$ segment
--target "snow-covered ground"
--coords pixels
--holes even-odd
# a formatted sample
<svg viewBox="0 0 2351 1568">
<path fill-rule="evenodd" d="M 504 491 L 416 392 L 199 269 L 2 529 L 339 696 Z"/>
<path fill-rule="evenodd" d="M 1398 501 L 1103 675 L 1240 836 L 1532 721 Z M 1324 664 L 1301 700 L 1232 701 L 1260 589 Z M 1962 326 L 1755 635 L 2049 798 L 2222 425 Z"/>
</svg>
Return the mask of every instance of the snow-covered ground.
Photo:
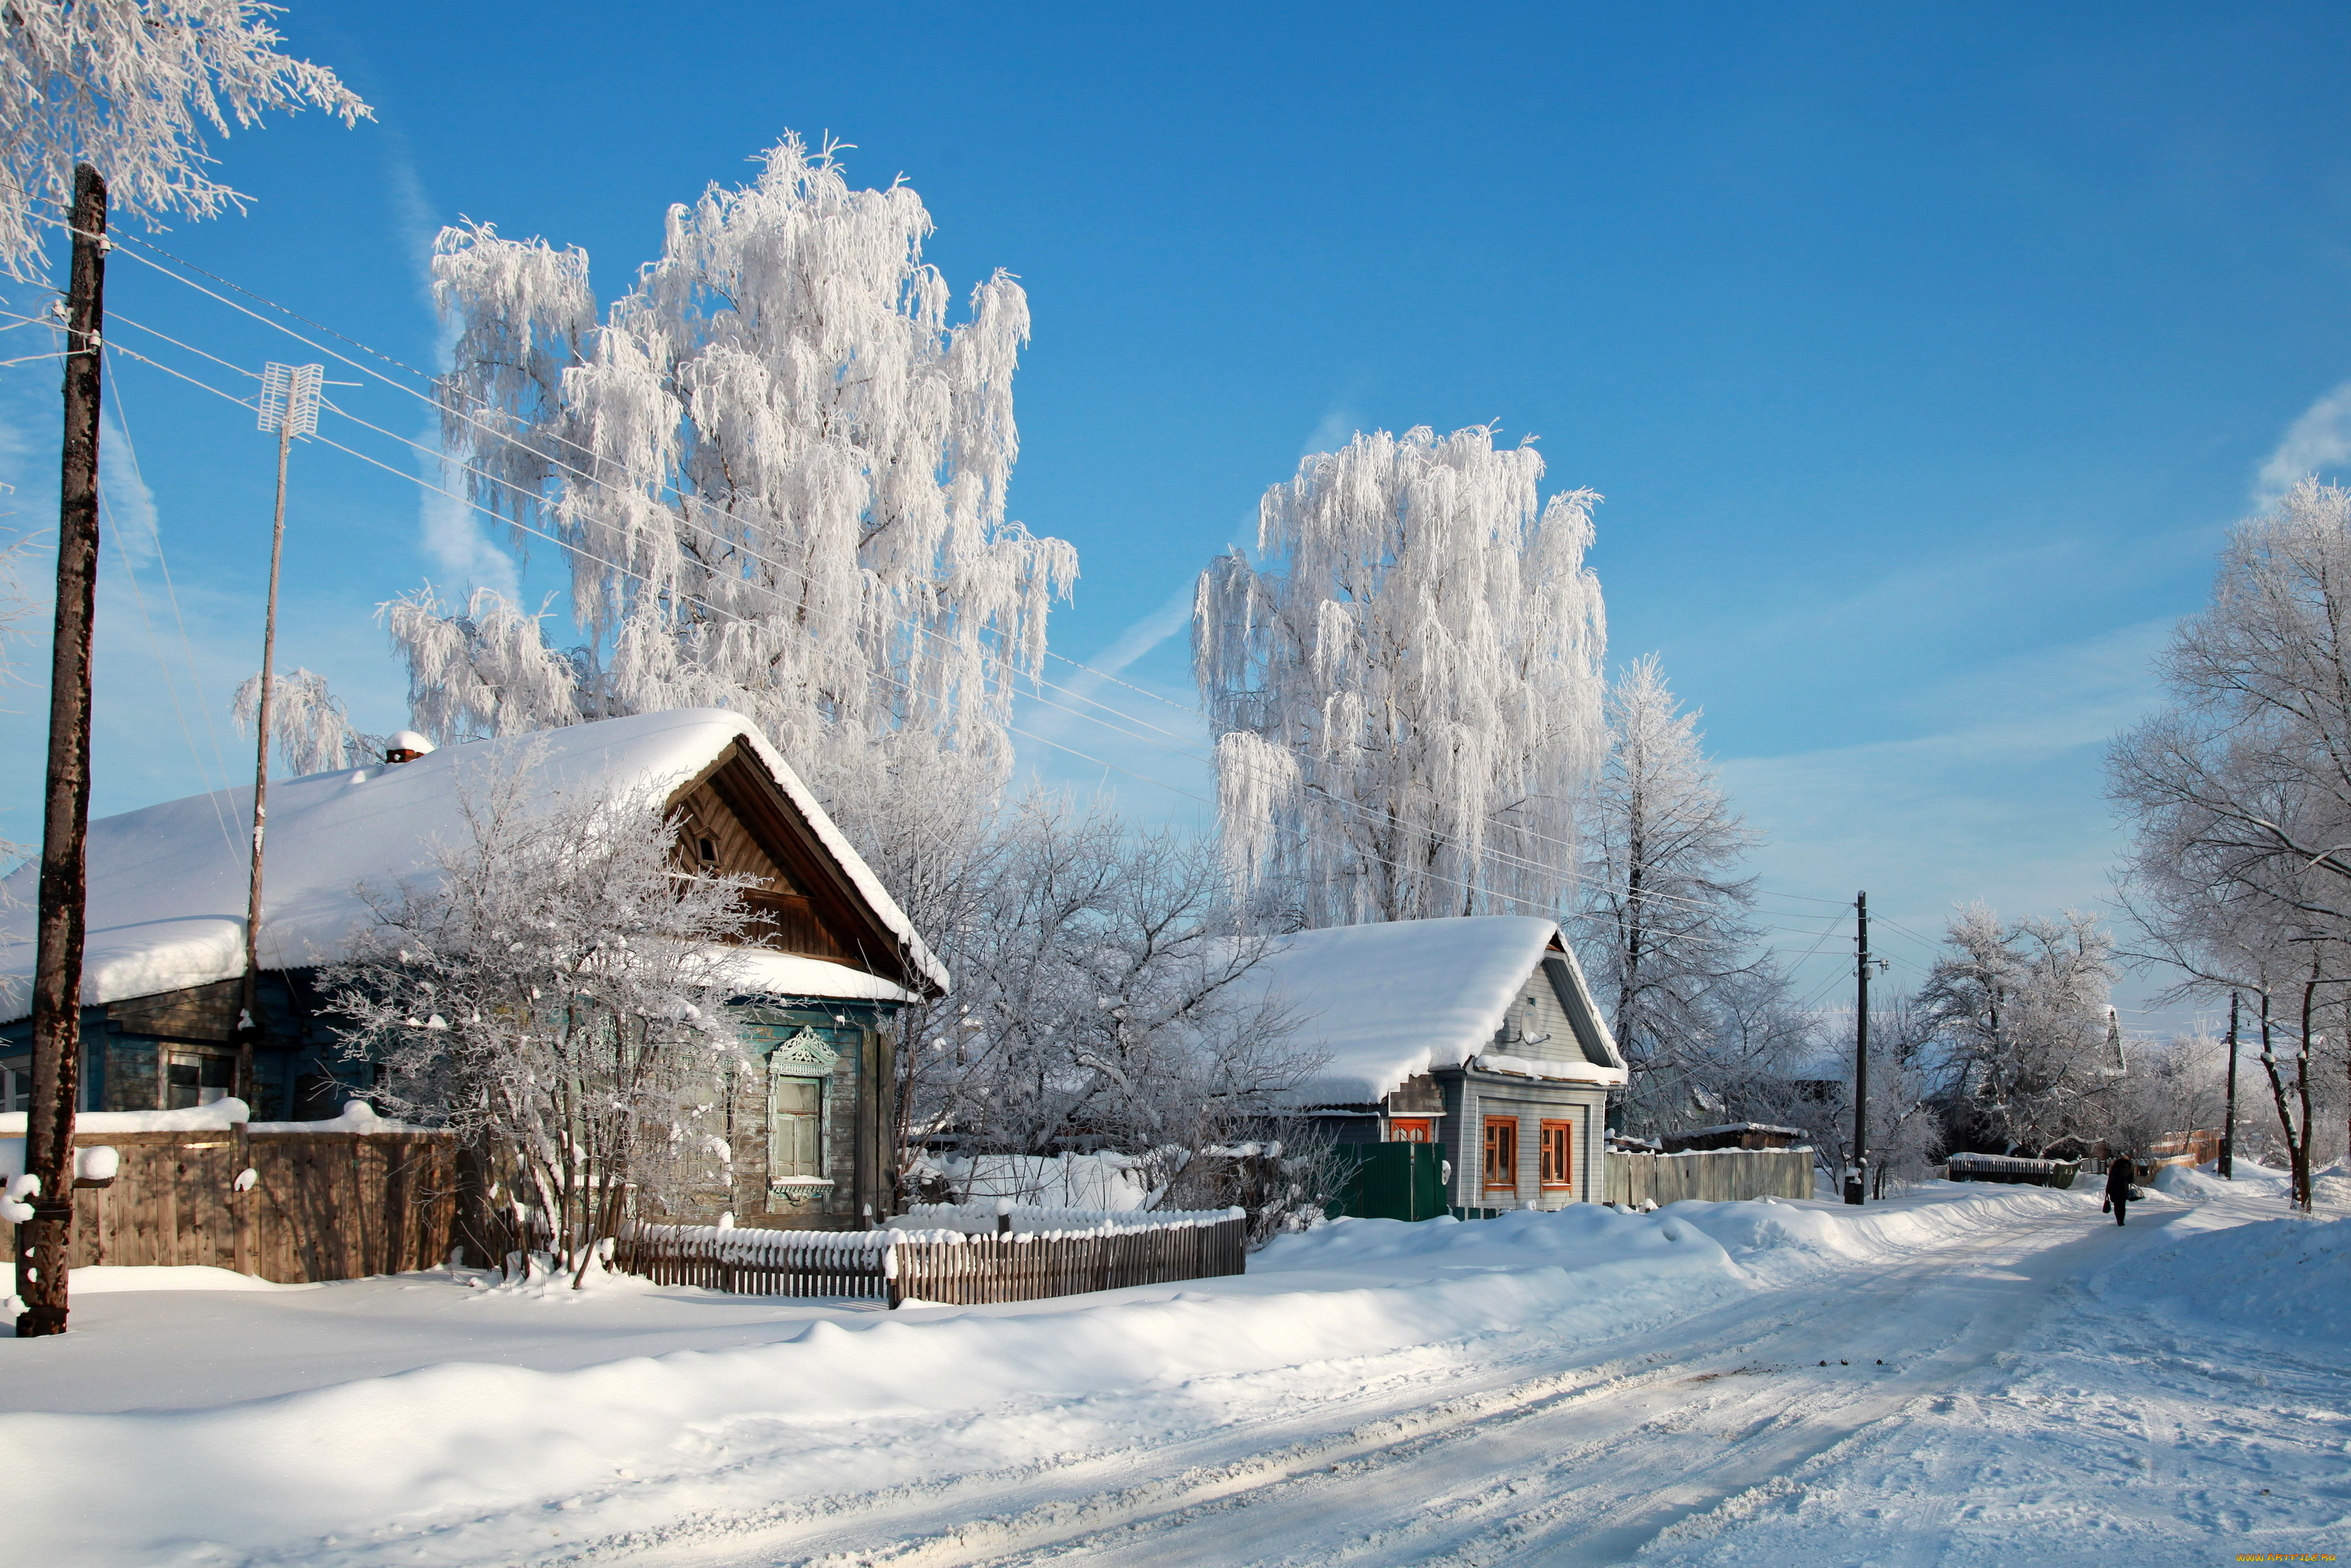
<svg viewBox="0 0 2351 1568">
<path fill-rule="evenodd" d="M 315 1288 L 89 1292 L 64 1339 L 0 1343 L 0 1446 L 12 1546 L 31 1560 L 109 1563 L 2197 1563 L 2351 1547 L 2351 1226 L 2287 1218 L 2276 1182 L 2189 1179 L 2113 1227 L 2091 1193 L 1943 1184 L 1857 1213 L 1829 1203 L 1679 1204 L 1646 1217 L 1588 1207 L 1463 1225 L 1349 1221 L 1276 1244 L 1241 1278 L 997 1308 L 877 1311 L 620 1285 L 580 1294 L 433 1274 Z"/>
</svg>

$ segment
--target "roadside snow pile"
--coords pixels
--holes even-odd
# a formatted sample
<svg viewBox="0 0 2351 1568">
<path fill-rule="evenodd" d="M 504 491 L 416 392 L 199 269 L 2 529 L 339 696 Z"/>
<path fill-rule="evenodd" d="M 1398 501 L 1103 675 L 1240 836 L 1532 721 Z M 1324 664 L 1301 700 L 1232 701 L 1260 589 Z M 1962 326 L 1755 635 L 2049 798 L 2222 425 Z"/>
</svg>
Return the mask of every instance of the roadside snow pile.
<svg viewBox="0 0 2351 1568">
<path fill-rule="evenodd" d="M 281 1284 L 225 1269 L 206 1266 L 139 1266 L 93 1265 L 72 1269 L 68 1284 L 69 1295 L 133 1291 L 315 1291 L 322 1287 L 313 1284 Z M 0 1264 L 0 1302 L 16 1303 L 16 1267 L 14 1262 Z M 22 1307 L 9 1305 L 4 1314 L 12 1319 Z"/>
<path fill-rule="evenodd" d="M 2218 1333 L 2293 1340 L 2299 1353 L 2351 1366 L 2351 1221 L 2284 1218 L 2192 1234 L 2177 1245 L 2132 1260 L 2099 1278 L 2100 1293 L 2137 1298 L 2150 1312 L 2174 1325 L 2203 1335 Z"/>
</svg>

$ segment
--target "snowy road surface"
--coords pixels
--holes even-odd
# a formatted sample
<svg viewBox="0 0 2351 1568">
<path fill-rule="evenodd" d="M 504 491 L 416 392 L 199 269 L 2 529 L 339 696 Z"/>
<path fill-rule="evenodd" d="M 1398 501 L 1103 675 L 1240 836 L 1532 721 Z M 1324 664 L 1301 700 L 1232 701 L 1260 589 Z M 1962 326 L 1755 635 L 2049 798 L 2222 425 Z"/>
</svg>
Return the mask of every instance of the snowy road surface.
<svg viewBox="0 0 2351 1568">
<path fill-rule="evenodd" d="M 436 1282 L 395 1299 L 409 1320 L 505 1346 L 506 1365 L 433 1364 L 235 1404 L 141 1414 L 134 1398 L 84 1397 L 85 1415 L 35 1414 L 43 1342 L 1 1344 L 0 1434 L 19 1520 L 60 1559 L 80 1563 L 771 1564 L 2026 1563 L 2224 1563 L 2241 1553 L 2351 1551 L 2351 1225 L 2287 1219 L 2273 1183 L 2150 1203 L 2117 1231 L 2086 1194 L 1939 1186 L 1861 1214 L 1817 1204 L 1682 1204 L 1644 1218 L 1592 1209 L 1467 1225 L 1351 1222 L 1278 1245 L 1246 1279 L 1014 1308 L 857 1315 L 653 1291 L 556 1303 Z M 363 1374 L 400 1360 L 381 1322 L 330 1304 L 399 1285 L 203 1299 L 349 1331 Z M 112 1301 L 160 1318 L 162 1295 L 91 1298 L 86 1371 Z M 598 1363 L 587 1349 L 664 1348 L 677 1334 L 714 1347 Z"/>
</svg>

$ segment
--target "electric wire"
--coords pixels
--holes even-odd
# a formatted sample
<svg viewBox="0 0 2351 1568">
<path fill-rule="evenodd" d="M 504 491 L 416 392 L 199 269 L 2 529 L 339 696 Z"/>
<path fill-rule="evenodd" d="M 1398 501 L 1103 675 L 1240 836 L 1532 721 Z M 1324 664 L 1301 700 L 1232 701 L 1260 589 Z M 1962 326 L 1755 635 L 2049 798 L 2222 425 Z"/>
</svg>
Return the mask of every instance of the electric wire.
<svg viewBox="0 0 2351 1568">
<path fill-rule="evenodd" d="M 486 423 L 462 410 L 455 409 L 443 397 L 430 396 L 412 387 L 406 387 L 368 366 L 362 365 L 294 331 L 281 323 L 270 321 L 265 317 L 173 273 L 169 269 L 145 257 L 134 255 L 133 258 L 163 275 L 169 277 L 251 319 L 281 331 L 319 352 L 329 354 L 356 370 L 423 402 L 444 413 L 455 413 L 467 423 L 508 444 L 520 445 L 519 440 L 509 433 Z M 316 329 L 389 363 L 397 366 L 410 374 L 426 380 L 421 372 L 383 353 L 344 335 L 313 322 L 283 306 L 240 286 L 232 283 L 192 264 L 183 264 L 198 272 L 263 303 L 292 319 L 301 320 Z M 760 555 L 737 540 L 729 538 L 688 517 L 682 519 L 726 549 L 737 552 L 772 570 L 789 573 L 815 586 L 815 580 L 807 573 L 788 563 L 772 560 Z M 1046 682 L 1032 672 L 1021 672 L 1019 675 L 1035 685 L 1050 688 L 1102 708 L 1106 712 L 1115 713 L 1129 723 L 1153 729 L 1174 739 L 1183 738 L 1171 732 L 1136 717 L 1089 695 L 1071 691 L 1053 683 Z M 1093 669 L 1064 655 L 1058 655 L 1062 661 L 1096 676 L 1150 696 L 1181 711 L 1197 711 L 1186 709 L 1173 701 L 1144 691 L 1113 674 Z M 517 517 L 502 517 L 494 509 L 476 506 L 476 509 L 496 519 L 505 521 L 512 528 L 530 533 L 576 555 L 585 556 L 585 552 L 580 552 L 569 542 L 535 529 L 524 528 Z M 391 439 L 401 442 L 430 455 L 445 458 L 445 454 L 428 447 L 364 421 L 338 407 L 336 412 L 362 424 Z M 1550 843 L 1562 849 L 1573 851 L 1573 844 L 1548 835 L 1533 832 L 1521 827 L 1503 822 L 1500 819 L 1490 814 L 1484 814 L 1486 820 L 1497 825 L 1510 828 L 1513 831 L 1521 832 L 1539 842 Z M 1567 868 L 1548 866 L 1540 862 L 1521 860 L 1518 862 L 1524 869 L 1541 870 L 1571 881 L 1588 881 L 1593 880 Z M 599 485 L 621 494 L 620 488 L 600 476 L 585 472 L 568 463 L 558 463 L 558 466 L 563 471 L 591 484 Z M 1840 901 L 1796 894 L 1781 894 L 1774 890 L 1763 895 L 1776 898 L 1821 904 L 1842 904 Z M 1370 809 L 1329 794 L 1327 791 L 1321 791 L 1326 799 L 1347 809 L 1353 810 L 1367 815 L 1373 814 Z M 484 474 L 480 469 L 468 466 L 467 470 L 470 474 L 502 484 L 520 494 L 521 487 L 499 476 Z M 918 622 L 909 620 L 907 623 L 912 629 L 946 642 L 943 634 L 931 628 L 923 626 Z M 230 364 L 201 350 L 190 350 L 237 371 L 249 376 L 254 373 Z M 138 239 L 134 236 L 127 236 L 135 244 L 166 256 L 172 255 L 148 242 Z M 1187 751 L 1177 750 L 1179 754 L 1195 762 L 1208 766 L 1214 766 L 1211 759 L 1199 757 Z M 1072 713 L 1074 716 L 1116 730 L 1116 727 L 1088 715 Z M 593 456 L 586 448 L 566 437 L 557 438 L 584 455 Z M 1682 902 L 1698 904 L 1699 901 L 1676 899 L 1674 894 L 1656 895 L 1662 901 Z M 1062 705 L 1040 697 L 1049 706 L 1065 712 L 1073 712 Z M 1131 732 L 1122 732 L 1134 739 L 1144 740 L 1145 744 L 1156 744 Z M 625 575 L 635 576 L 641 580 L 648 580 L 642 572 L 625 572 Z M 1784 918 L 1810 918 L 1783 911 Z M 695 601 L 703 603 L 716 613 L 724 613 L 697 598 Z M 1044 744 L 1055 744 L 1030 734 L 1028 738 L 1036 739 Z M 673 495 L 681 495 L 674 484 L 668 486 Z M 156 331 L 134 321 L 133 326 L 140 326 L 142 330 Z M 1082 755 L 1065 747 L 1058 748 L 1069 751 L 1073 755 Z M 1373 857 L 1393 866 L 1395 862 L 1387 862 L 1382 857 Z M 1798 932 L 1799 935 L 1809 935 L 1809 932 Z M 1507 852 L 1493 851 L 1499 855 Z M 1527 902 L 1514 898 L 1513 902 Z M 526 497 L 535 501 L 537 497 Z M 1122 768 L 1118 771 L 1126 772 L 1131 771 Z M 439 491 L 444 496 L 450 492 Z M 616 567 L 611 570 L 623 570 Z M 159 337 L 163 335 L 157 331 Z"/>
<path fill-rule="evenodd" d="M 297 332 L 278 322 L 275 322 L 186 278 L 182 277 L 156 263 L 134 254 L 132 258 L 168 277 L 263 324 L 283 332 L 319 352 L 328 354 L 356 370 L 445 413 L 452 412 L 449 405 L 444 399 L 428 396 L 413 388 L 403 386 L 369 366 L 363 365 Z M 416 476 L 403 473 L 400 470 L 381 463 L 338 443 L 327 442 L 353 456 L 358 456 L 433 492 L 460 502 L 496 520 L 504 521 L 514 529 L 546 540 L 576 558 L 589 560 L 626 576 L 635 577 L 642 581 L 649 581 L 644 573 L 633 571 L 584 551 L 573 543 L 521 523 L 517 517 L 501 517 L 495 509 L 482 506 L 476 501 L 428 483 Z M 177 257 L 170 257 L 189 268 L 265 304 L 293 319 L 300 320 L 316 329 L 421 379 L 426 379 L 423 373 L 392 357 L 298 314 L 246 288 Z M 1213 807 L 1217 803 L 1191 791 L 1182 789 L 1166 782 L 1089 755 L 1073 747 L 1025 729 L 1015 729 L 1021 737 L 1084 760 L 1094 766 L 1102 767 L 1144 782 L 1153 783 L 1187 799 Z M 1180 747 L 1168 747 L 1091 714 L 1084 713 L 1044 697 L 1040 694 L 1035 699 L 1058 711 L 1065 713 L 1087 722 L 1095 724 L 1112 732 L 1147 745 L 1155 745 L 1196 763 L 1213 766 L 1211 761 Z M 1129 723 L 1142 726 L 1175 739 L 1182 739 L 1176 734 L 1138 717 L 1091 695 L 1046 681 L 1029 672 L 1020 672 L 1021 678 L 1027 679 L 1032 685 L 1055 690 L 1123 718 Z M 1560 877 L 1571 882 L 1591 883 L 1596 880 L 1571 868 L 1557 866 L 1510 854 L 1497 846 L 1480 845 L 1481 852 L 1494 858 L 1500 862 Z M 775 561 L 760 556 L 737 540 L 731 539 L 705 526 L 695 524 L 691 518 L 685 518 L 688 523 L 722 546 L 774 570 L 789 573 L 813 584 L 814 579 L 788 563 Z M 1101 680 L 1107 681 L 1163 703 L 1180 711 L 1196 713 L 1197 709 L 1187 709 L 1171 700 L 1125 681 L 1112 674 L 1095 669 L 1081 662 L 1048 650 L 1049 654 Z M 125 322 L 142 331 L 146 331 L 164 341 L 246 376 L 253 376 L 253 372 L 179 340 L 152 327 L 127 317 L 122 317 Z M 329 402 L 328 406 L 342 416 L 377 434 L 433 456 L 446 458 L 444 454 L 377 425 Z M 1782 894 L 1775 890 L 1766 890 L 1761 896 L 1842 906 L 1841 901 L 1797 894 Z M 141 361 L 167 371 L 234 402 L 244 402 L 192 377 L 186 376 L 149 358 L 125 350 Z M 500 440 L 517 444 L 515 438 L 507 433 L 484 424 L 461 410 L 455 410 L 460 418 Z M 1403 866 L 1360 845 L 1346 845 L 1350 852 L 1364 855 L 1377 862 L 1396 870 L 1405 870 Z M 1326 791 L 1317 791 L 1332 803 L 1368 815 L 1377 815 L 1370 808 L 1331 795 Z M 1656 902 L 1686 904 L 1697 907 L 1708 907 L 1702 901 L 1684 898 L 1671 894 L 1650 894 Z M 617 491 L 617 487 L 595 476 L 583 474 L 568 464 L 561 464 L 563 469 L 592 483 L 603 485 Z M 1513 831 L 1522 832 L 1538 841 L 1555 843 L 1563 848 L 1572 848 L 1568 844 L 1549 835 L 1530 832 L 1526 830 L 1513 827 Z M 1764 925 L 1761 929 L 1779 931 L 1802 936 L 1815 935 L 1808 929 L 1786 926 Z M 488 478 L 519 491 L 519 487 L 498 476 L 486 475 L 477 468 L 469 468 L 467 472 L 481 477 Z M 728 613 L 696 596 L 687 595 L 690 601 L 698 603 L 714 614 L 723 615 Z M 1488 890 L 1494 896 L 1505 898 L 1510 902 L 1531 907 L 1535 906 L 1532 901 Z M 1451 878 L 1437 876 L 1433 880 L 1475 892 L 1472 884 Z M 127 236 L 134 243 L 168 257 L 172 254 L 133 236 Z M 910 622 L 912 628 L 933 637 L 943 637 L 940 633 L 930 628 Z M 1792 912 L 1779 912 L 1781 918 L 1820 918 L 1827 916 L 1797 915 Z M 754 585 L 761 588 L 780 601 L 781 596 L 764 585 Z M 1488 820 L 1503 826 L 1514 826 L 1489 816 Z M 577 444 L 566 440 L 566 444 L 584 452 Z M 906 689 L 904 683 L 892 680 L 893 684 Z M 1319 835 L 1308 834 L 1311 839 Z M 1322 839 L 1327 844 L 1332 841 Z"/>
</svg>

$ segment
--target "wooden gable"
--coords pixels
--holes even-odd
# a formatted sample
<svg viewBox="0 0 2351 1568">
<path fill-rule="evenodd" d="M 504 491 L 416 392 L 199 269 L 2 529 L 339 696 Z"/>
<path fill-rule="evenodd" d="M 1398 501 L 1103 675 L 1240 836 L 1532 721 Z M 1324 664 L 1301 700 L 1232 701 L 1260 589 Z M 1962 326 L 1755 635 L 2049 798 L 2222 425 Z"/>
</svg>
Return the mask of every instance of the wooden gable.
<svg viewBox="0 0 2351 1568">
<path fill-rule="evenodd" d="M 682 869 L 746 876 L 753 880 L 744 897 L 751 914 L 747 941 L 772 950 L 838 963 L 885 977 L 915 993 L 936 989 L 904 956 L 896 940 L 799 810 L 759 762 L 738 745 L 730 745 L 712 765 L 670 797 L 669 809 L 682 820 L 676 853 Z"/>
</svg>

